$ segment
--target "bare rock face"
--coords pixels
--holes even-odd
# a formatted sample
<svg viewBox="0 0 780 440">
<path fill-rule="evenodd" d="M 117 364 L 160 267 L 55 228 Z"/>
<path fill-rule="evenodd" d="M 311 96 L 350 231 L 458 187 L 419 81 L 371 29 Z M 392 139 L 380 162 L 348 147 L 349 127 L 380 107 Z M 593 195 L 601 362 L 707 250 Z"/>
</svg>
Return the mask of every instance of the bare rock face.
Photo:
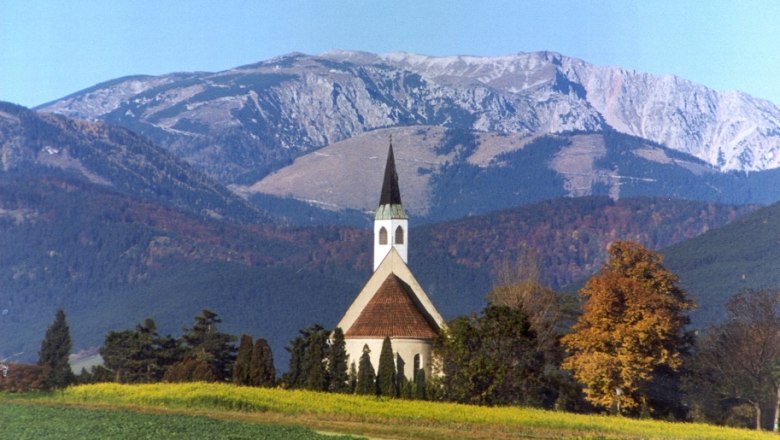
<svg viewBox="0 0 780 440">
<path fill-rule="evenodd" d="M 293 54 L 217 73 L 187 73 L 158 76 L 133 76 L 107 82 L 38 108 L 82 119 L 109 121 L 140 132 L 225 184 L 249 185 L 311 151 L 380 128 L 417 125 L 468 128 L 479 132 L 528 136 L 569 132 L 596 132 L 608 129 L 640 137 L 695 156 L 719 170 L 762 170 L 780 167 L 780 109 L 772 103 L 737 92 L 718 92 L 676 77 L 658 76 L 612 67 L 596 66 L 551 52 L 525 53 L 499 57 L 432 57 L 405 53 L 375 54 L 359 52 L 335 51 L 316 56 Z"/>
</svg>

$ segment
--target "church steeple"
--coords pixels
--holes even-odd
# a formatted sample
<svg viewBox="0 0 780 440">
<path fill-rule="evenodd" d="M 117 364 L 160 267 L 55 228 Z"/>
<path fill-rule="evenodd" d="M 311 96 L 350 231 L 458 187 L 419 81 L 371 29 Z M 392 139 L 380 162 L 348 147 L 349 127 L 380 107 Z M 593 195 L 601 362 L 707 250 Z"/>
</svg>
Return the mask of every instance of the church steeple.
<svg viewBox="0 0 780 440">
<path fill-rule="evenodd" d="M 398 182 L 398 177 L 396 169 L 392 143 L 392 137 L 390 143 L 385 170 L 380 200 L 379 205 L 395 204 L 400 205 L 402 204 Z"/>
<path fill-rule="evenodd" d="M 391 137 L 385 170 L 379 205 L 376 211 L 374 226 L 374 271 L 393 247 L 398 251 L 404 262 L 407 262 L 408 248 L 408 220 L 402 204 Z"/>
</svg>

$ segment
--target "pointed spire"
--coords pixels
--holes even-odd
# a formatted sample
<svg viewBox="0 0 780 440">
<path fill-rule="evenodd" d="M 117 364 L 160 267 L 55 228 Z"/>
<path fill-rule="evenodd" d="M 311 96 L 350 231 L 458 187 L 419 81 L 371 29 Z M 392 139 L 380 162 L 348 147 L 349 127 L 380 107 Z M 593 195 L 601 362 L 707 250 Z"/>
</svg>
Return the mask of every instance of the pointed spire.
<svg viewBox="0 0 780 440">
<path fill-rule="evenodd" d="M 395 163 L 391 135 L 389 149 L 381 194 L 379 205 L 402 205 L 397 173 Z"/>
</svg>

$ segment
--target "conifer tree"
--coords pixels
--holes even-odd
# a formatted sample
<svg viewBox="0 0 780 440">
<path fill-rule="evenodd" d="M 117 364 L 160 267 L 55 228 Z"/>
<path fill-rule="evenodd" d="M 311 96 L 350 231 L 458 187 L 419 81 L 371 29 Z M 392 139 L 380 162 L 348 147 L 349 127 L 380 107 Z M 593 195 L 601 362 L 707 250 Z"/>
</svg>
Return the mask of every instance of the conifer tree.
<svg viewBox="0 0 780 440">
<path fill-rule="evenodd" d="M 377 374 L 377 394 L 379 395 L 391 397 L 397 397 L 398 393 L 396 378 L 395 364 L 391 341 L 389 338 L 385 336 L 380 354 L 379 367 Z"/>
<path fill-rule="evenodd" d="M 363 352 L 361 356 L 358 371 L 358 377 L 356 387 L 356 394 L 368 395 L 372 395 L 376 393 L 376 389 L 375 372 L 370 359 L 370 350 L 368 345 L 364 345 Z"/>
<path fill-rule="evenodd" d="M 238 385 L 251 385 L 251 361 L 254 347 L 252 337 L 245 334 L 241 334 L 238 352 L 232 374 L 232 382 Z"/>
<path fill-rule="evenodd" d="M 74 382 L 74 376 L 71 370 L 69 362 L 69 357 L 72 346 L 69 328 L 67 324 L 65 314 L 62 309 L 58 309 L 56 313 L 54 322 L 49 326 L 42 342 L 39 357 L 38 365 L 50 368 L 50 373 L 47 381 L 47 386 L 53 388 L 62 388 Z"/>
<path fill-rule="evenodd" d="M 421 400 L 427 400 L 426 380 L 425 371 L 422 369 L 418 369 L 415 373 L 413 395 L 414 399 Z"/>
<path fill-rule="evenodd" d="M 329 387 L 330 391 L 341 393 L 345 393 L 349 391 L 349 378 L 347 369 L 348 357 L 346 351 L 346 347 L 343 330 L 338 327 L 333 331 L 332 342 L 329 350 L 328 359 L 328 368 L 330 382 Z"/>
<path fill-rule="evenodd" d="M 250 368 L 251 384 L 255 386 L 270 387 L 275 385 L 276 381 L 276 372 L 272 352 L 268 342 L 263 338 L 258 338 L 253 348 Z"/>
<path fill-rule="evenodd" d="M 230 378 L 233 364 L 235 362 L 236 348 L 233 343 L 236 339 L 235 335 L 219 332 L 217 326 L 222 321 L 217 314 L 205 308 L 200 314 L 194 318 L 195 322 L 192 328 L 184 330 L 183 340 L 190 349 L 190 356 L 198 360 L 204 361 L 210 365 L 215 376 L 220 380 L 226 380 Z"/>
<path fill-rule="evenodd" d="M 327 357 L 327 343 L 328 333 L 322 326 L 317 324 L 310 328 L 308 334 L 307 349 L 305 357 L 305 365 L 306 377 L 304 387 L 311 390 L 320 391 L 324 391 L 328 389 L 328 381 L 326 361 Z"/>
<path fill-rule="evenodd" d="M 351 362 L 350 366 L 349 375 L 349 388 L 348 392 L 352 394 L 356 392 L 357 386 L 358 375 L 356 366 L 355 362 Z"/>
</svg>

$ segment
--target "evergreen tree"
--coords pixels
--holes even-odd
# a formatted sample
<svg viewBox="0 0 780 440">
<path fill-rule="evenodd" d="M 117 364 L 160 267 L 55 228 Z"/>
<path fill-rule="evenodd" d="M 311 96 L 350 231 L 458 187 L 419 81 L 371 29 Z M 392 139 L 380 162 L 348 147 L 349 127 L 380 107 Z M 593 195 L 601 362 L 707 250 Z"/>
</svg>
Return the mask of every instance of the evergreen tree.
<svg viewBox="0 0 780 440">
<path fill-rule="evenodd" d="M 205 361 L 212 369 L 215 376 L 220 380 L 228 380 L 231 376 L 232 367 L 235 360 L 236 347 L 232 344 L 237 338 L 232 335 L 218 331 L 217 324 L 222 322 L 214 312 L 204 308 L 200 315 L 194 318 L 195 322 L 192 328 L 184 330 L 183 340 L 189 348 L 190 356 L 198 360 Z"/>
<path fill-rule="evenodd" d="M 299 335 L 294 339 L 286 349 L 290 352 L 290 367 L 282 380 L 288 388 L 303 388 L 320 391 L 327 390 L 328 382 L 326 361 L 328 349 L 327 345 L 328 333 L 321 325 L 316 324 L 299 331 Z"/>
<path fill-rule="evenodd" d="M 426 381 L 425 371 L 422 369 L 418 369 L 415 374 L 414 383 L 413 395 L 414 399 L 421 400 L 427 400 Z"/>
<path fill-rule="evenodd" d="M 333 332 L 332 343 L 329 350 L 328 359 L 328 370 L 330 382 L 329 386 L 329 390 L 334 392 L 343 393 L 349 392 L 350 387 L 349 382 L 349 378 L 347 368 L 348 358 L 344 336 L 342 329 L 337 327 Z"/>
<path fill-rule="evenodd" d="M 62 309 L 58 309 L 56 313 L 54 322 L 48 327 L 41 345 L 38 364 L 43 367 L 48 367 L 50 371 L 47 381 L 47 386 L 53 388 L 62 388 L 74 382 L 74 376 L 71 370 L 69 362 L 69 357 L 72 346 L 69 328 L 67 324 L 65 314 Z"/>
<path fill-rule="evenodd" d="M 120 383 L 147 383 L 161 380 L 167 368 L 181 359 L 181 354 L 177 341 L 169 336 L 162 337 L 157 333 L 155 322 L 151 319 L 147 319 L 141 324 L 137 325 L 134 331 L 127 330 L 118 332 L 114 331 L 107 333 L 100 351 L 105 367 L 113 373 L 113 380 Z"/>
<path fill-rule="evenodd" d="M 113 381 L 119 383 L 127 383 L 126 375 L 128 375 L 127 370 L 131 368 L 132 359 L 135 342 L 134 333 L 128 330 L 118 332 L 112 331 L 105 335 L 103 346 L 100 349 L 100 354 L 103 360 L 105 368 L 113 372 Z"/>
<path fill-rule="evenodd" d="M 308 335 L 307 352 L 305 358 L 306 377 L 305 384 L 305 388 L 317 391 L 324 391 L 328 389 L 328 382 L 327 367 L 326 363 L 328 347 L 327 345 L 328 333 L 321 325 L 318 324 L 311 327 Z"/>
<path fill-rule="evenodd" d="M 271 387 L 275 385 L 276 381 L 276 373 L 274 365 L 273 356 L 271 349 L 267 341 L 263 338 L 258 338 L 253 349 L 250 365 L 250 383 L 255 386 Z"/>
<path fill-rule="evenodd" d="M 368 345 L 365 345 L 360 360 L 358 370 L 358 375 L 355 393 L 364 395 L 375 394 L 376 392 L 375 372 L 370 359 L 370 350 Z"/>
<path fill-rule="evenodd" d="M 349 372 L 349 388 L 348 393 L 352 394 L 356 392 L 357 386 L 358 375 L 355 362 L 351 362 Z"/>
<path fill-rule="evenodd" d="M 298 388 L 302 388 L 304 384 L 304 359 L 306 355 L 306 347 L 307 341 L 301 334 L 291 341 L 289 345 L 285 349 L 290 353 L 288 371 L 283 375 L 282 380 L 285 386 L 285 387 L 293 389 Z"/>
<path fill-rule="evenodd" d="M 398 395 L 394 357 L 391 342 L 389 337 L 384 337 L 382 348 L 380 353 L 379 366 L 376 379 L 377 383 L 377 394 L 382 396 L 395 397 Z"/>
<path fill-rule="evenodd" d="M 241 334 L 238 352 L 232 374 L 232 382 L 238 385 L 251 385 L 251 363 L 254 347 L 252 337 L 245 334 Z"/>
</svg>

